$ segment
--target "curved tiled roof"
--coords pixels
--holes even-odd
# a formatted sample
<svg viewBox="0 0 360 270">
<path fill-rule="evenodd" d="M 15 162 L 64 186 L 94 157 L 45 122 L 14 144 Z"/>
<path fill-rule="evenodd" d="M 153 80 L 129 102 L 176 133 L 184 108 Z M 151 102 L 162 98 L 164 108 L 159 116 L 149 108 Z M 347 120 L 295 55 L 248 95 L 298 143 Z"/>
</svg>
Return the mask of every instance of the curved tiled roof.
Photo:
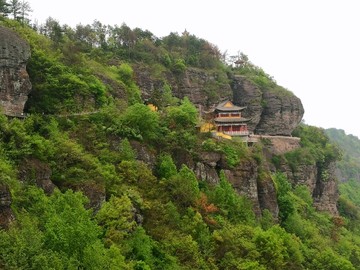
<svg viewBox="0 0 360 270">
<path fill-rule="evenodd" d="M 236 123 L 247 122 L 251 120 L 251 119 L 244 118 L 240 117 L 227 117 L 229 118 L 217 117 L 219 118 L 215 118 L 215 122 L 218 123 Z"/>
<path fill-rule="evenodd" d="M 228 112 L 235 111 L 240 111 L 246 108 L 247 107 L 241 107 L 234 105 L 231 101 L 227 100 L 223 102 L 222 102 L 216 106 L 215 110 L 220 111 L 224 111 Z M 231 106 L 229 107 L 225 105 L 230 104 Z"/>
</svg>

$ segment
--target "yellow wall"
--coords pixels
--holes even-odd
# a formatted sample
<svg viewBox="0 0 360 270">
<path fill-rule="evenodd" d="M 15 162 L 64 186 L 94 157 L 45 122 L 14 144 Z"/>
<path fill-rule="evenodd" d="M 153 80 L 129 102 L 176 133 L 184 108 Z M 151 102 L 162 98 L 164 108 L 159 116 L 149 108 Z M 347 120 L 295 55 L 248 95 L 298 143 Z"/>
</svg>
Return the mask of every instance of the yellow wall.
<svg viewBox="0 0 360 270">
<path fill-rule="evenodd" d="M 217 132 L 216 135 L 218 137 L 222 137 L 222 138 L 231 140 L 233 138 L 229 135 L 225 134 L 221 132 Z"/>
<path fill-rule="evenodd" d="M 152 104 L 148 104 L 147 106 L 153 111 L 158 111 L 158 107 Z"/>
<path fill-rule="evenodd" d="M 204 132 L 202 133 L 213 131 L 211 130 L 215 130 L 215 125 L 214 125 L 210 123 L 206 123 L 200 126 L 200 132 Z"/>
</svg>

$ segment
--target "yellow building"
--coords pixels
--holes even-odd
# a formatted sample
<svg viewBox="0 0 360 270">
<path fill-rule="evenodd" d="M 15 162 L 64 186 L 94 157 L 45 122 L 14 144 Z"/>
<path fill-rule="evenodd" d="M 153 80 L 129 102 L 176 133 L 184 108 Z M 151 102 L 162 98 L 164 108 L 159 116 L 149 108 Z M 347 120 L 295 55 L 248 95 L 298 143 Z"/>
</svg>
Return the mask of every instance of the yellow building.
<svg viewBox="0 0 360 270">
<path fill-rule="evenodd" d="M 234 105 L 231 101 L 227 100 L 219 104 L 215 109 L 215 116 L 214 120 L 217 132 L 221 132 L 228 135 L 233 136 L 248 136 L 249 132 L 247 126 L 247 122 L 251 120 L 241 116 L 241 111 L 247 107 L 241 107 Z"/>
</svg>

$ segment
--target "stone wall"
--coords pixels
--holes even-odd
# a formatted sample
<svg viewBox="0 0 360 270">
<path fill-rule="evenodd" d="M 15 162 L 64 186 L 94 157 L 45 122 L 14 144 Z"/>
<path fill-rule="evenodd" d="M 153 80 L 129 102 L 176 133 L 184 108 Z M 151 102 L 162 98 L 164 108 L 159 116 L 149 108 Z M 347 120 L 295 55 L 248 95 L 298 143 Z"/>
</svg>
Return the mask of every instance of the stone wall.
<svg viewBox="0 0 360 270">
<path fill-rule="evenodd" d="M 300 148 L 300 138 L 296 137 L 282 136 L 278 136 L 258 135 L 250 135 L 250 139 L 253 140 L 259 141 L 263 139 L 265 144 L 269 147 L 271 152 L 276 155 L 280 155 L 293 150 Z"/>
</svg>

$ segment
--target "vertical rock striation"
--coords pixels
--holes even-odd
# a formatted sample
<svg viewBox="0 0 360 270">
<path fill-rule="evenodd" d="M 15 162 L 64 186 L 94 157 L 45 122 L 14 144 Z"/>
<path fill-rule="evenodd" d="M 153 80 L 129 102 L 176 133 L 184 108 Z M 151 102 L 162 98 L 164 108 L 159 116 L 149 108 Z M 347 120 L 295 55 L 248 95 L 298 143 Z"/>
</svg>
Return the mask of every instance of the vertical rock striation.
<svg viewBox="0 0 360 270">
<path fill-rule="evenodd" d="M 252 120 L 248 124 L 248 129 L 253 132 L 256 128 L 257 124 L 260 122 L 263 110 L 262 97 L 262 91 L 253 83 L 249 80 L 242 76 L 235 76 L 232 80 L 231 86 L 233 91 L 233 99 L 234 103 L 247 109 L 242 112 L 243 117 L 247 118 Z"/>
<path fill-rule="evenodd" d="M 335 162 L 331 162 L 320 171 L 317 177 L 316 182 L 315 188 L 313 191 L 314 205 L 316 209 L 320 211 L 324 211 L 328 212 L 333 215 L 338 215 L 337 202 L 339 195 L 338 185 L 336 177 L 336 166 Z"/>
<path fill-rule="evenodd" d="M 247 108 L 243 113 L 243 117 L 252 119 L 248 125 L 249 130 L 254 132 L 256 134 L 281 135 L 290 136 L 293 130 L 295 129 L 302 119 L 304 113 L 304 109 L 302 105 L 301 100 L 290 92 L 284 89 L 279 86 L 277 90 L 271 89 L 266 89 L 262 90 L 247 78 L 243 76 L 233 76 L 231 84 L 235 103 L 241 106 L 246 106 Z"/>
<path fill-rule="evenodd" d="M 216 72 L 192 68 L 188 68 L 183 74 L 175 75 L 170 72 L 163 72 L 163 78 L 153 79 L 149 71 L 136 67 L 135 69 L 136 77 L 136 81 L 141 90 L 143 99 L 148 100 L 156 100 L 157 96 L 161 95 L 164 90 L 164 79 L 170 85 L 174 96 L 181 99 L 185 97 L 188 97 L 192 103 L 199 107 L 212 108 L 216 106 L 221 101 L 227 99 L 232 99 L 232 90 L 224 74 Z"/>
<path fill-rule="evenodd" d="M 0 184 L 0 229 L 3 228 L 7 228 L 14 219 L 14 215 L 12 211 L 11 206 L 12 200 L 9 188 L 4 184 Z"/>
<path fill-rule="evenodd" d="M 288 179 L 295 185 L 306 185 L 312 195 L 314 202 L 314 206 L 317 210 L 322 211 L 328 212 L 332 215 L 338 215 L 337 202 L 339 196 L 335 170 L 335 163 L 331 163 L 324 166 L 320 171 L 316 164 L 308 164 L 304 163 L 299 165 L 296 169 L 291 170 L 288 164 L 281 164 L 281 170 L 286 174 Z M 326 176 L 324 179 L 324 175 Z"/>
<path fill-rule="evenodd" d="M 26 102 L 28 98 L 28 95 L 31 90 L 31 83 L 29 79 L 29 76 L 26 70 L 26 63 L 30 56 L 30 49 L 29 44 L 10 29 L 0 26 L 0 108 L 6 115 L 13 116 L 18 116 L 22 114 Z"/>
<path fill-rule="evenodd" d="M 298 125 L 301 121 L 304 113 L 304 110 L 302 105 L 301 100 L 294 95 L 286 94 L 280 94 L 269 91 L 270 92 L 264 92 L 263 97 L 264 110 L 263 110 L 261 118 L 255 129 L 255 133 L 259 134 L 278 135 L 290 136 L 292 132 Z"/>
<path fill-rule="evenodd" d="M 188 68 L 184 73 L 176 76 L 170 72 L 163 72 L 162 78 L 153 79 L 149 71 L 143 68 L 135 67 L 136 81 L 140 88 L 144 99 L 154 101 L 162 95 L 165 81 L 171 86 L 173 95 L 179 98 L 188 97 L 197 107 L 209 110 L 213 109 L 218 103 L 227 99 L 232 100 L 237 105 L 248 108 L 242 112 L 243 116 L 252 120 L 248 123 L 248 129 L 256 134 L 279 135 L 290 136 L 292 132 L 301 121 L 304 113 L 304 109 L 300 99 L 289 91 L 279 86 L 267 89 L 261 89 L 255 83 L 245 76 L 239 75 L 229 75 L 229 79 L 224 73 L 192 68 Z"/>
</svg>

